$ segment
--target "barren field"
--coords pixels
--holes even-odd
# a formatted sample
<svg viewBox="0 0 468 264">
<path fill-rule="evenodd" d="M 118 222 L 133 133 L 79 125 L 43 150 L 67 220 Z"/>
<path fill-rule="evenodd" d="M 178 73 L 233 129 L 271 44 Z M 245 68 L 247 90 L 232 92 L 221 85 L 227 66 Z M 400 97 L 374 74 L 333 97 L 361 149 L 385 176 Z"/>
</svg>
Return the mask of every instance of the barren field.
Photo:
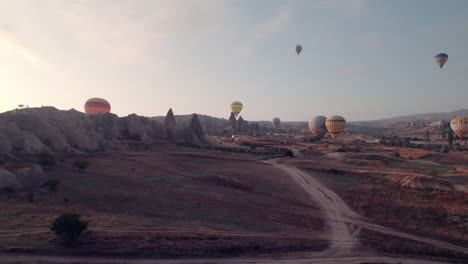
<svg viewBox="0 0 468 264">
<path fill-rule="evenodd" d="M 128 261 L 116 259 L 117 263 L 145 263 L 153 258 L 243 256 L 235 259 L 191 260 L 185 263 L 427 263 L 464 262 L 468 255 L 468 241 L 465 218 L 468 213 L 468 198 L 466 194 L 468 154 L 459 152 L 437 153 L 429 151 L 388 147 L 367 143 L 354 143 L 350 140 L 307 143 L 279 136 L 257 139 L 244 138 L 237 142 L 225 141 L 220 149 L 203 149 L 162 145 L 149 151 L 95 153 L 91 155 L 58 155 L 59 164 L 47 170 L 49 177 L 61 179 L 61 183 L 57 192 L 44 189 L 35 192 L 35 202 L 28 202 L 25 192 L 1 193 L 0 204 L 3 208 L 0 217 L 0 248 L 9 254 L 4 257 L 22 259 L 26 263 L 43 261 L 43 254 L 58 256 L 46 261 L 66 264 L 65 254 L 71 257 L 67 260 L 82 263 L 105 263 L 105 256 L 139 257 Z M 89 230 L 73 248 L 62 248 L 47 227 L 55 217 L 65 211 L 79 212 L 90 224 Z M 275 149 L 293 149 L 297 158 L 269 158 L 265 156 L 239 153 L 251 149 L 243 141 L 257 144 L 256 151 L 271 151 Z M 78 172 L 71 164 L 77 159 L 84 159 L 90 162 L 90 168 L 85 172 Z M 1 166 L 8 168 L 24 166 L 24 162 L 11 161 Z M 73 255 L 92 256 L 81 260 Z M 393 155 L 394 151 L 400 152 L 400 158 Z M 337 148 L 344 148 L 344 152 L 336 152 Z"/>
<path fill-rule="evenodd" d="M 0 195 L 1 212 L 0 219 L 0 248 L 9 251 L 36 251 L 54 253 L 63 252 L 53 241 L 53 236 L 47 228 L 54 218 L 64 211 L 79 212 L 90 224 L 90 230 L 81 241 L 79 247 L 69 249 L 70 253 L 141 255 L 172 256 L 209 255 L 230 255 L 245 252 L 267 252 L 313 250 L 322 250 L 328 245 L 323 235 L 324 225 L 321 212 L 301 188 L 290 181 L 288 175 L 268 165 L 257 162 L 255 156 L 204 151 L 170 147 L 158 152 L 112 153 L 97 153 L 91 156 L 61 156 L 62 162 L 48 171 L 49 177 L 61 179 L 61 183 L 57 192 L 43 190 L 35 192 L 35 200 L 32 204 L 25 198 L 26 191 Z M 76 158 L 83 158 L 91 162 L 88 172 L 79 172 L 70 165 Z M 11 163 L 4 166 L 19 166 Z"/>
</svg>

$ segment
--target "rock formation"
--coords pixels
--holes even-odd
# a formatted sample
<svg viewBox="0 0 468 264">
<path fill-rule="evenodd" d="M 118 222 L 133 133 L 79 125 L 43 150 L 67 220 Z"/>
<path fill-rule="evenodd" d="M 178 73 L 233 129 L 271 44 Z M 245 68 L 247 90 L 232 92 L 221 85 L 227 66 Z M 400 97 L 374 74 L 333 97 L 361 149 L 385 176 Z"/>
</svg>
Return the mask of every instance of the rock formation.
<svg viewBox="0 0 468 264">
<path fill-rule="evenodd" d="M 204 135 L 204 134 L 201 123 L 199 119 L 197 114 L 193 114 L 191 119 L 190 124 L 185 130 L 185 142 L 191 144 L 198 145 L 202 145 L 207 144 L 207 141 Z"/>
<path fill-rule="evenodd" d="M 250 132 L 251 128 L 249 123 L 248 121 L 244 121 L 244 123 L 243 127 L 242 132 Z"/>
<path fill-rule="evenodd" d="M 243 131 L 244 127 L 244 123 L 246 122 L 244 120 L 241 115 L 237 121 L 237 131 L 239 132 Z"/>
<path fill-rule="evenodd" d="M 58 152 L 83 151 L 92 151 L 104 148 L 119 148 L 127 141 L 142 141 L 150 143 L 164 135 L 164 127 L 159 123 L 134 114 L 120 118 L 113 114 L 87 115 L 72 109 L 68 111 L 58 110 L 52 107 L 22 109 L 0 114 L 0 156 L 15 153 L 37 154 L 43 151 Z"/>
<path fill-rule="evenodd" d="M 259 125 L 258 123 L 254 123 L 250 126 L 251 128 L 251 130 L 250 135 L 253 136 L 259 136 L 261 134 L 261 130 Z"/>
<path fill-rule="evenodd" d="M 47 182 L 48 179 L 42 168 L 38 165 L 33 165 L 32 167 L 26 168 L 21 169 L 17 171 L 16 176 L 17 181 L 21 186 L 21 187 L 25 189 L 30 189 L 39 188 L 44 185 L 43 184 Z"/>
<path fill-rule="evenodd" d="M 176 129 L 177 123 L 173 113 L 172 108 L 167 112 L 164 122 L 164 123 L 166 131 L 166 135 L 169 140 L 174 141 L 176 140 Z"/>
<path fill-rule="evenodd" d="M 233 132 L 237 131 L 237 119 L 235 117 L 234 113 L 231 112 L 231 114 L 228 120 L 228 128 L 232 130 Z"/>
<path fill-rule="evenodd" d="M 0 191 L 2 191 L 8 189 L 12 190 L 16 190 L 21 188 L 21 186 L 18 182 L 16 178 L 16 175 L 4 169 L 0 168 Z"/>
</svg>

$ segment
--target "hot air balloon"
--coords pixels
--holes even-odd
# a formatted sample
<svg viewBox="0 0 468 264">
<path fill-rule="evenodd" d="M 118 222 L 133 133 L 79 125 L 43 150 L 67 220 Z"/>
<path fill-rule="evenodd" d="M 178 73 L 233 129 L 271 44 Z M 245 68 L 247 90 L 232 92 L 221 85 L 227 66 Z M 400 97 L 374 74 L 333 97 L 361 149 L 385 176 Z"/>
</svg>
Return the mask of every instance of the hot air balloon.
<svg viewBox="0 0 468 264">
<path fill-rule="evenodd" d="M 92 98 L 88 100 L 87 100 L 85 104 L 85 112 L 88 114 L 98 114 L 109 113 L 111 108 L 109 102 L 104 99 L 100 98 Z"/>
<path fill-rule="evenodd" d="M 438 54 L 434 57 L 436 62 L 436 64 L 438 64 L 440 68 L 441 69 L 442 69 L 444 65 L 447 61 L 448 59 L 448 55 L 444 53 L 440 53 Z"/>
<path fill-rule="evenodd" d="M 240 112 L 241 112 L 243 108 L 243 104 L 242 103 L 238 101 L 235 101 L 231 103 L 231 112 L 235 114 L 235 117 L 237 117 Z"/>
<path fill-rule="evenodd" d="M 460 118 L 456 118 L 451 121 L 450 125 L 452 129 L 457 136 L 462 139 L 466 137 L 464 136 L 468 136 L 468 117 L 458 117 Z"/>
<path fill-rule="evenodd" d="M 326 120 L 325 124 L 328 131 L 331 134 L 332 138 L 337 138 L 341 133 L 344 129 L 346 125 L 346 121 L 345 120 L 342 116 L 334 115 L 333 116 L 329 116 Z"/>
<path fill-rule="evenodd" d="M 274 128 L 278 129 L 280 126 L 281 121 L 280 120 L 279 118 L 273 118 L 272 123 L 274 127 Z"/>
<path fill-rule="evenodd" d="M 325 136 L 328 131 L 327 130 L 327 126 L 326 128 L 325 122 L 327 118 L 324 116 L 314 116 L 309 122 L 309 127 L 311 131 L 314 135 L 319 137 L 321 138 Z"/>
<path fill-rule="evenodd" d="M 296 45 L 296 48 L 295 49 L 298 56 L 300 54 L 302 50 L 302 46 L 300 45 Z"/>
</svg>

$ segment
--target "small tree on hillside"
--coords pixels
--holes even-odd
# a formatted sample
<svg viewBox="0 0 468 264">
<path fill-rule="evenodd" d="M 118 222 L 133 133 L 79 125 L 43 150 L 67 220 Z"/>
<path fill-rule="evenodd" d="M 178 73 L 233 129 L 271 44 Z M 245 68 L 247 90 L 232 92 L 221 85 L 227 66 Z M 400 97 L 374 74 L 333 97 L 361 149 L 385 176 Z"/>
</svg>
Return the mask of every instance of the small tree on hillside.
<svg viewBox="0 0 468 264">
<path fill-rule="evenodd" d="M 447 140 L 447 130 L 445 128 L 441 128 L 440 131 L 440 133 L 442 140 Z"/>
<path fill-rule="evenodd" d="M 453 138 L 454 140 L 453 133 L 451 130 L 448 130 L 447 135 L 447 141 L 450 146 L 453 144 Z"/>
<path fill-rule="evenodd" d="M 41 152 L 38 156 L 38 163 L 42 166 L 44 167 L 51 166 L 55 165 L 56 163 L 54 155 L 51 154 L 47 152 Z"/>
<path fill-rule="evenodd" d="M 425 138 L 425 141 L 430 142 L 430 131 L 428 130 L 426 130 L 424 138 Z"/>
<path fill-rule="evenodd" d="M 49 226 L 50 230 L 54 232 L 60 239 L 62 244 L 66 246 L 70 245 L 77 240 L 82 233 L 87 229 L 88 225 L 88 221 L 81 220 L 81 216 L 76 213 L 64 213 L 56 218 L 53 223 Z"/>
<path fill-rule="evenodd" d="M 82 172 L 86 170 L 89 166 L 89 163 L 85 160 L 76 160 L 73 165 L 74 167 L 78 168 L 79 171 Z"/>
</svg>

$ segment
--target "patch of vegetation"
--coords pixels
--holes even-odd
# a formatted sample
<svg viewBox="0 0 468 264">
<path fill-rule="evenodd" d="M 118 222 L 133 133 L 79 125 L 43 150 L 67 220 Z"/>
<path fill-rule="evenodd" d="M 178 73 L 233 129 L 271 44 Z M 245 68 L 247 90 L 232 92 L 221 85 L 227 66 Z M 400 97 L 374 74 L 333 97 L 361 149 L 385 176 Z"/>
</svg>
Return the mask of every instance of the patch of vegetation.
<svg viewBox="0 0 468 264">
<path fill-rule="evenodd" d="M 399 152 L 397 151 L 395 151 L 391 153 L 390 156 L 396 157 L 399 158 L 401 157 Z"/>
<path fill-rule="evenodd" d="M 271 156 L 281 154 L 284 149 L 277 148 L 273 149 L 270 151 L 260 151 L 255 148 L 255 149 L 249 148 L 251 149 L 239 148 L 226 147 L 212 146 L 203 146 L 190 144 L 182 143 L 177 143 L 177 146 L 197 149 L 201 149 L 218 151 L 234 153 L 241 153 L 254 155 L 265 156 Z"/>
<path fill-rule="evenodd" d="M 73 163 L 73 167 L 77 168 L 80 172 L 84 172 L 89 166 L 89 162 L 85 160 L 77 160 Z"/>
<path fill-rule="evenodd" d="M 318 142 L 322 139 L 320 137 L 316 136 L 312 136 L 308 137 L 305 137 L 303 138 L 304 142 Z"/>
<path fill-rule="evenodd" d="M 26 200 L 27 198 L 28 202 L 33 203 L 35 202 L 35 196 L 33 192 L 28 192 L 26 195 Z"/>
<path fill-rule="evenodd" d="M 52 231 L 58 236 L 61 241 L 62 245 L 67 246 L 73 244 L 88 227 L 88 222 L 81 219 L 80 215 L 76 213 L 64 213 L 56 218 L 53 222 L 49 227 L 51 231 Z"/>
<path fill-rule="evenodd" d="M 44 187 L 48 187 L 49 189 L 49 190 L 53 191 L 57 191 L 58 187 L 61 182 L 61 180 L 59 179 L 49 179 L 45 184 L 44 182 Z"/>
<path fill-rule="evenodd" d="M 54 166 L 56 163 L 55 156 L 50 153 L 46 152 L 41 152 L 38 156 L 38 163 L 42 166 L 46 167 L 50 166 Z"/>
</svg>

